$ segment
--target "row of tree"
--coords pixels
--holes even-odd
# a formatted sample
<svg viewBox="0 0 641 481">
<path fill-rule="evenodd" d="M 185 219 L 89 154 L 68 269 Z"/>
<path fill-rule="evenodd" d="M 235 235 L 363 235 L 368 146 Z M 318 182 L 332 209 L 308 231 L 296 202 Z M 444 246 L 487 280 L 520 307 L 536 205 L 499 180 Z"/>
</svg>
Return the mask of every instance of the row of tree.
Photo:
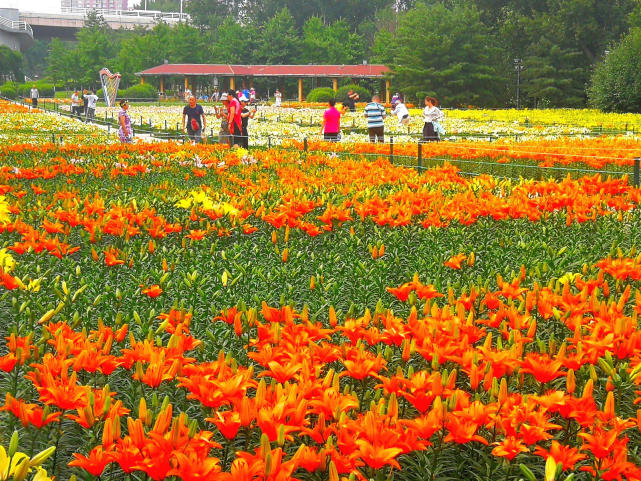
<svg viewBox="0 0 641 481">
<path fill-rule="evenodd" d="M 90 16 L 73 45 L 54 39 L 49 46 L 48 71 L 54 81 L 76 80 L 85 83 L 95 82 L 96 72 L 105 65 L 122 72 L 124 84 L 135 82 L 134 72 L 168 61 L 172 63 L 321 64 L 383 63 L 391 67 L 393 88 L 413 99 L 428 94 L 436 96 L 446 105 L 502 106 L 515 104 L 518 72 L 522 106 L 584 106 L 588 99 L 588 88 L 593 70 L 630 30 L 641 25 L 641 4 L 636 0 L 476 0 L 257 0 L 189 0 L 184 2 L 186 12 L 191 15 L 191 23 L 171 27 L 161 23 L 150 31 L 111 31 L 100 17 Z M 177 11 L 181 0 L 148 0 L 146 8 Z"/>
</svg>

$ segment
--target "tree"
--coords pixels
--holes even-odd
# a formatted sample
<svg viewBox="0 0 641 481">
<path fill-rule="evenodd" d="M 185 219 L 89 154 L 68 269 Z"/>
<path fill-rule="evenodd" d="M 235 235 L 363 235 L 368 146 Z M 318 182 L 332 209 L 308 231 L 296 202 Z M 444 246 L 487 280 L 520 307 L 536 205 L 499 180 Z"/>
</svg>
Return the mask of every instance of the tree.
<svg viewBox="0 0 641 481">
<path fill-rule="evenodd" d="M 591 84 L 588 90 L 590 104 L 605 111 L 622 112 L 641 112 L 641 28 L 634 28 L 606 57 L 603 62 L 598 64 L 591 79 Z"/>
<path fill-rule="evenodd" d="M 401 16 L 392 51 L 396 56 L 391 66 L 393 82 L 407 95 L 413 98 L 427 94 L 434 95 L 447 105 L 498 105 L 503 99 L 503 88 L 506 82 L 498 73 L 496 66 L 499 62 L 495 39 L 480 20 L 477 8 L 457 4 L 448 9 L 441 4 L 429 5 L 420 2 L 416 7 Z"/>
<path fill-rule="evenodd" d="M 524 97 L 529 97 L 530 104 L 534 107 L 548 107 L 552 106 L 579 107 L 585 104 L 586 99 L 584 81 L 584 73 L 581 63 L 582 53 L 577 50 L 561 47 L 555 44 L 544 36 L 537 44 L 533 45 L 528 55 L 523 58 L 526 68 L 522 74 L 522 93 Z"/>
<path fill-rule="evenodd" d="M 141 9 L 146 6 L 147 10 L 159 11 L 168 12 L 179 12 L 181 0 L 141 0 L 137 8 Z"/>
<path fill-rule="evenodd" d="M 49 53 L 47 60 L 48 64 L 47 72 L 51 77 L 54 83 L 61 82 L 68 83 L 74 76 L 75 69 L 76 65 L 71 45 L 57 38 L 53 38 L 50 44 Z"/>
<path fill-rule="evenodd" d="M 82 85 L 87 86 L 91 85 L 98 86 L 98 72 L 104 67 L 115 68 L 114 60 L 117 56 L 120 48 L 120 44 L 119 39 L 115 33 L 105 21 L 103 17 L 94 11 L 88 14 L 84 27 L 77 33 L 77 46 L 73 52 L 73 61 L 79 70 L 74 78 L 79 81 Z"/>
<path fill-rule="evenodd" d="M 302 46 L 300 58 L 300 63 L 337 64 L 361 63 L 365 53 L 363 38 L 356 33 L 350 32 L 348 24 L 342 20 L 329 25 L 324 24 L 320 17 L 312 17 L 304 24 Z"/>
<path fill-rule="evenodd" d="M 299 36 L 294 23 L 294 20 L 289 10 L 285 7 L 277 14 L 266 23 L 262 29 L 262 35 L 256 53 L 256 58 L 260 63 L 277 65 L 280 64 L 291 64 L 293 59 L 299 58 L 300 43 Z"/>
<path fill-rule="evenodd" d="M 48 55 L 49 47 L 49 43 L 39 39 L 35 39 L 33 43 L 23 54 L 24 71 L 31 77 L 37 76 L 42 77 L 47 69 L 46 59 Z"/>
<path fill-rule="evenodd" d="M 6 46 L 2 45 L 0 48 L 0 77 L 6 81 L 16 81 L 23 82 L 24 80 L 23 65 L 22 67 L 23 58 L 21 53 L 13 50 Z"/>
</svg>

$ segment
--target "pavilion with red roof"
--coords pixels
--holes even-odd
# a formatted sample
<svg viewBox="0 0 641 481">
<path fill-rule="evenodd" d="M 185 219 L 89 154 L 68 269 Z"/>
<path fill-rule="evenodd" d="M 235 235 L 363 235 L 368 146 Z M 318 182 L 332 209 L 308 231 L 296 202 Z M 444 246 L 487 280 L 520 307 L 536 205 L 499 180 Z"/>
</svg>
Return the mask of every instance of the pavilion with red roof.
<svg viewBox="0 0 641 481">
<path fill-rule="evenodd" d="M 135 74 L 141 77 L 141 84 L 145 82 L 145 77 L 160 77 L 160 92 L 164 95 L 164 78 L 171 76 L 184 76 L 185 84 L 185 90 L 194 84 L 195 77 L 220 77 L 229 79 L 229 88 L 236 89 L 235 82 L 236 78 L 248 79 L 250 88 L 255 77 L 267 77 L 298 78 L 298 100 L 303 101 L 303 78 L 332 78 L 334 91 L 338 90 L 338 78 L 377 78 L 384 79 L 389 70 L 387 66 L 366 64 L 358 65 L 240 65 L 218 64 L 170 64 L 166 63 Z M 390 99 L 389 80 L 386 79 L 385 99 L 388 104 Z"/>
</svg>

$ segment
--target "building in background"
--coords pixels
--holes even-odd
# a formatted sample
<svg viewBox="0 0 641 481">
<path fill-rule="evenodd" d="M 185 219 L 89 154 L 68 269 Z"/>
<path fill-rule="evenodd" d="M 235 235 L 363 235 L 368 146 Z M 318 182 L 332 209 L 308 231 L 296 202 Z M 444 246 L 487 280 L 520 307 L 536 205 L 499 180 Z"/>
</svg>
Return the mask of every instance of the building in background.
<svg viewBox="0 0 641 481">
<path fill-rule="evenodd" d="M 128 0 L 61 0 L 61 8 L 63 13 L 67 12 L 71 12 L 78 9 L 118 10 L 128 10 Z"/>
</svg>

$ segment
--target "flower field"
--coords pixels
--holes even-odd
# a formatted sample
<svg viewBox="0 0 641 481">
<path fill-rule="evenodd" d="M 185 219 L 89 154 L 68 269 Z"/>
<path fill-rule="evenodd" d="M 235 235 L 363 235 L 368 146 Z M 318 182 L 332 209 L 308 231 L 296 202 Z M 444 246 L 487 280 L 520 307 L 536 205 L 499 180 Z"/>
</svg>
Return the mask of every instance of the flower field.
<svg viewBox="0 0 641 481">
<path fill-rule="evenodd" d="M 0 385 L 5 396 L 0 412 L 0 479 L 165 480 L 208 481 L 361 480 L 641 480 L 641 330 L 637 324 L 641 308 L 641 192 L 624 177 L 570 176 L 539 181 L 464 174 L 447 161 L 423 171 L 391 164 L 386 154 L 344 144 L 291 145 L 292 149 L 231 150 L 218 145 L 185 145 L 169 142 L 127 145 L 99 142 L 106 136 L 70 119 L 64 125 L 90 140 L 74 143 L 29 142 L 39 130 L 62 128 L 58 117 L 20 111 L 2 114 L 3 126 L 21 120 L 24 133 L 1 137 L 0 206 Z M 564 155 L 570 165 L 629 167 L 638 150 L 635 140 L 624 136 L 505 145 L 504 157 L 536 165 Z M 428 155 L 473 159 L 471 143 L 423 145 Z M 585 154 L 617 160 L 589 165 Z M 547 152 L 548 159 L 525 152 Z"/>
<path fill-rule="evenodd" d="M 521 110 L 451 110 L 447 109 L 445 127 L 447 132 L 445 137 L 451 140 L 484 141 L 503 138 L 528 142 L 592 136 L 603 131 L 641 131 L 641 121 L 636 114 L 606 114 L 592 110 Z M 253 145 L 266 145 L 269 135 L 272 145 L 278 145 L 285 138 L 318 140 L 325 106 L 313 104 L 303 104 L 294 108 L 259 105 L 255 119 L 250 121 L 249 130 Z M 136 105 L 130 112 L 135 125 L 141 125 L 144 129 L 175 130 L 180 126 L 182 107 L 175 105 L 160 105 L 150 106 Z M 387 136 L 394 136 L 396 143 L 415 142 L 421 135 L 423 124 L 422 110 L 412 108 L 409 127 L 399 125 L 396 116 L 388 115 L 384 125 Z M 360 108 L 356 113 L 348 112 L 342 119 L 342 140 L 352 143 L 368 141 L 366 121 Z M 213 116 L 213 104 L 205 102 L 203 106 L 208 118 L 208 130 L 213 129 L 213 135 L 217 135 L 220 122 Z M 117 109 L 100 107 L 96 111 L 97 118 L 109 118 L 117 114 Z"/>
</svg>

